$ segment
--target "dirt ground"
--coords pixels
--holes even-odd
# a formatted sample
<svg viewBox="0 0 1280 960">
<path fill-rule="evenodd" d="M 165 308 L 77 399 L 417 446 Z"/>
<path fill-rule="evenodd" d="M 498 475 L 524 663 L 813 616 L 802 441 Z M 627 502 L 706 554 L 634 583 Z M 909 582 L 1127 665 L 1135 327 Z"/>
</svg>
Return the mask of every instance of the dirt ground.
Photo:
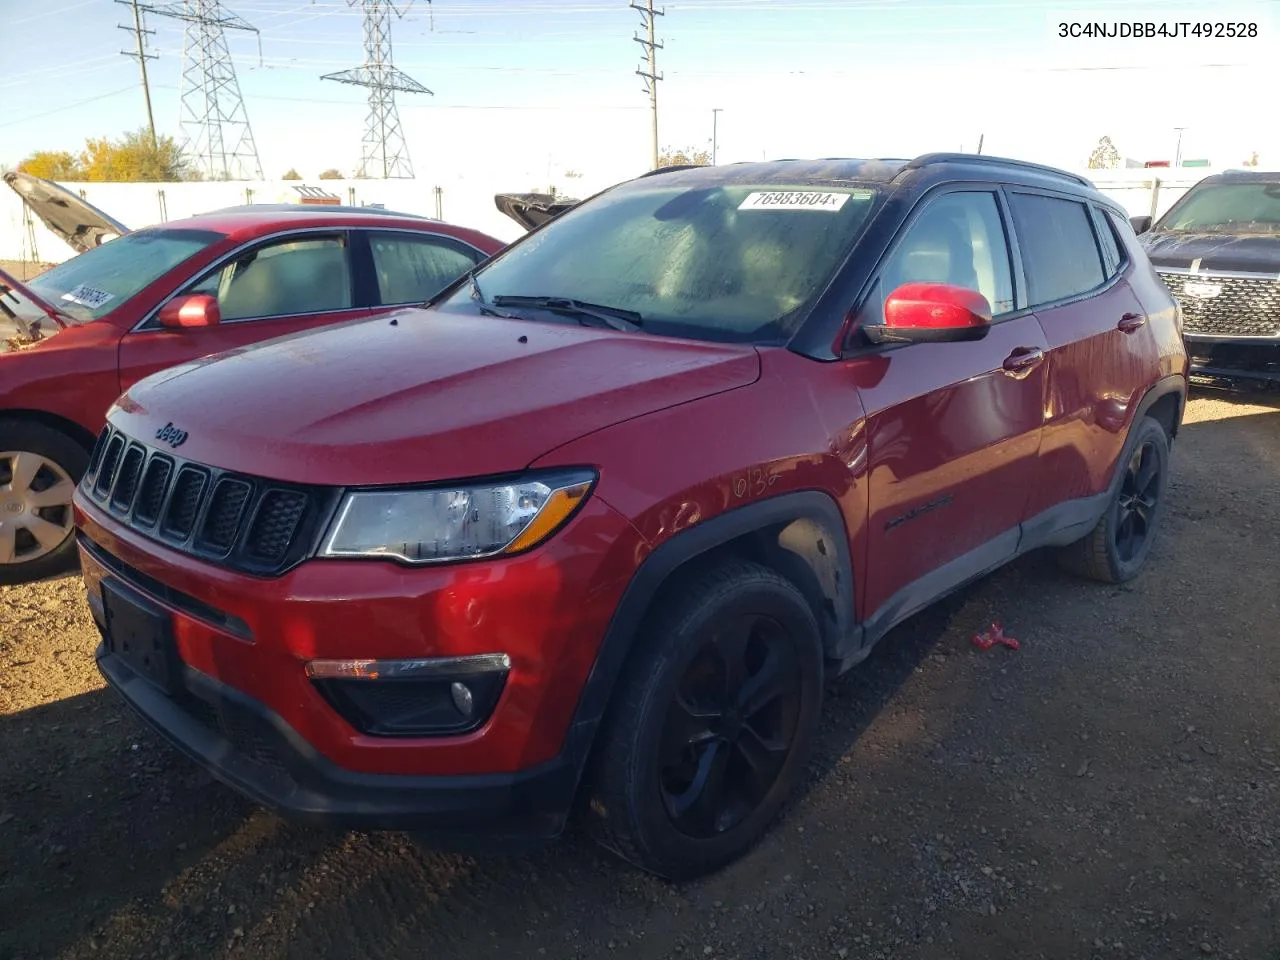
<svg viewBox="0 0 1280 960">
<path fill-rule="evenodd" d="M 1131 585 L 1110 589 L 1065 578 L 1047 557 L 1030 556 L 903 626 L 861 668 L 831 684 L 821 741 L 804 794 L 752 855 L 713 878 L 680 888 L 637 874 L 575 836 L 529 859 L 471 859 L 423 852 L 401 835 L 333 835 L 295 826 L 250 806 L 200 773 L 133 718 L 92 667 L 93 631 L 77 577 L 0 590 L 0 958 L 90 957 L 419 958 L 856 958 L 1280 958 L 1280 589 L 1280 406 L 1197 398 L 1175 449 L 1172 500 L 1151 567 Z M 1023 647 L 979 652 L 970 638 L 996 619 Z"/>
</svg>

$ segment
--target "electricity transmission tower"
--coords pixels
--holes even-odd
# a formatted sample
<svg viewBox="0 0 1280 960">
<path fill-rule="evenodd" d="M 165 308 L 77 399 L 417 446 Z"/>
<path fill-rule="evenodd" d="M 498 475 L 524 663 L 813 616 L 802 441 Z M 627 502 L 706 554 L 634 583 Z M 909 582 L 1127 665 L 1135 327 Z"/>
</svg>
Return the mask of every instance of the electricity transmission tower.
<svg viewBox="0 0 1280 960">
<path fill-rule="evenodd" d="M 179 3 L 143 7 L 145 12 L 185 21 L 183 61 L 181 88 L 180 149 L 208 178 L 221 180 L 262 179 L 262 169 L 225 35 L 226 29 L 258 33 L 257 29 L 242 18 L 224 9 L 220 0 L 183 0 Z"/>
<path fill-rule="evenodd" d="M 665 11 L 654 10 L 653 0 L 646 0 L 643 4 L 635 2 L 628 4 L 640 13 L 642 24 L 646 31 L 647 36 L 636 36 L 632 38 L 645 49 L 647 61 L 647 70 L 642 67 L 635 72 L 645 80 L 645 92 L 650 96 L 651 108 L 652 169 L 657 169 L 659 163 L 658 118 L 658 106 L 657 83 L 664 78 L 656 71 L 656 51 L 662 48 L 662 44 L 655 39 L 655 17 L 665 15 Z"/>
<path fill-rule="evenodd" d="M 390 30 L 392 12 L 401 18 L 411 5 L 412 0 L 401 8 L 392 0 L 347 0 L 350 5 L 360 4 L 363 14 L 365 61 L 360 67 L 325 75 L 321 78 L 368 88 L 368 115 L 364 131 L 359 176 L 413 179 L 412 165 L 395 101 L 395 92 L 434 94 L 430 90 L 394 66 Z"/>
<path fill-rule="evenodd" d="M 134 35 L 136 51 L 121 50 L 121 54 L 137 60 L 140 68 L 152 148 L 156 147 L 156 133 L 146 63 L 150 59 L 157 59 L 158 55 L 146 53 L 146 36 L 156 33 L 144 27 L 143 8 L 137 0 L 115 0 L 115 2 L 132 7 L 133 26 L 118 25 L 118 28 Z"/>
</svg>

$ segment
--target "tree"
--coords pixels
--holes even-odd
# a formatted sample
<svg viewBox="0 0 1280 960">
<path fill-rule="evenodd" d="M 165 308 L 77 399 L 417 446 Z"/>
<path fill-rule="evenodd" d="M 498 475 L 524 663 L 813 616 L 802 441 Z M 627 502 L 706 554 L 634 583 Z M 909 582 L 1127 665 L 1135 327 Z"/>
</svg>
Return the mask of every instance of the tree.
<svg viewBox="0 0 1280 960">
<path fill-rule="evenodd" d="M 288 181 L 293 181 L 302 180 L 301 176 L 295 168 L 291 168 L 283 175 L 282 179 Z"/>
<path fill-rule="evenodd" d="M 1119 167 L 1121 159 L 1119 152 L 1112 142 L 1109 136 L 1102 136 L 1089 157 L 1088 164 L 1089 169 L 1114 169 Z"/>
<path fill-rule="evenodd" d="M 77 156 L 63 151 L 37 151 L 19 163 L 19 170 L 51 180 L 135 182 L 167 182 L 202 179 L 200 173 L 193 168 L 170 137 L 159 137 L 153 142 L 149 131 L 144 127 L 115 140 L 104 137 L 87 139 L 84 150 Z"/>
<path fill-rule="evenodd" d="M 319 180 L 340 180 L 345 178 L 341 171 L 335 168 L 330 168 L 321 172 L 319 175 Z"/>
<path fill-rule="evenodd" d="M 1252 151 L 1250 157 L 1242 163 L 1244 167 L 1258 167 L 1259 156 L 1257 151 Z"/>
<path fill-rule="evenodd" d="M 701 166 L 710 165 L 710 153 L 705 150 L 696 150 L 692 147 L 681 150 L 675 150 L 669 147 L 663 150 L 659 157 L 659 168 L 680 165 L 697 165 Z"/>
<path fill-rule="evenodd" d="M 169 182 L 199 179 L 189 162 L 182 154 L 173 138 L 159 135 L 153 143 L 146 127 L 126 134 L 118 140 L 102 138 L 87 140 L 85 151 L 81 154 L 80 163 L 83 179 L 91 181 L 136 182 Z"/>
<path fill-rule="evenodd" d="M 51 180 L 77 180 L 83 178 L 77 158 L 67 151 L 37 151 L 19 163 L 18 171 Z"/>
</svg>

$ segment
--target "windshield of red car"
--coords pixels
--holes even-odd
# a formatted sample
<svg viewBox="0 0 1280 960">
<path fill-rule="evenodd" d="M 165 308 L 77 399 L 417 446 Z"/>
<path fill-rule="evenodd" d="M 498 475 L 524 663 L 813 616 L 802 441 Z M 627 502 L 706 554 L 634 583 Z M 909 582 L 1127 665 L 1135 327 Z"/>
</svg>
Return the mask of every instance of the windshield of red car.
<svg viewBox="0 0 1280 960">
<path fill-rule="evenodd" d="M 143 230 L 126 234 L 68 260 L 26 283 L 31 290 L 57 308 L 71 322 L 84 323 L 99 319 L 198 252 L 223 239 L 225 234 L 209 230 L 172 228 Z"/>
<path fill-rule="evenodd" d="M 1255 182 L 1251 183 L 1218 184 L 1193 189 L 1159 226 L 1160 230 L 1220 232 L 1257 232 L 1272 233 L 1280 231 L 1280 182 Z"/>
<path fill-rule="evenodd" d="M 784 339 L 829 283 L 851 249 L 878 195 L 876 190 L 848 184 L 727 184 L 710 186 L 665 184 L 657 177 L 610 191 L 568 211 L 491 262 L 475 278 L 487 304 L 509 297 L 565 298 L 638 314 L 644 332 L 696 339 L 761 343 Z M 445 303 L 464 309 L 471 290 L 465 285 Z M 514 306 L 516 314 L 535 317 L 538 311 Z"/>
</svg>

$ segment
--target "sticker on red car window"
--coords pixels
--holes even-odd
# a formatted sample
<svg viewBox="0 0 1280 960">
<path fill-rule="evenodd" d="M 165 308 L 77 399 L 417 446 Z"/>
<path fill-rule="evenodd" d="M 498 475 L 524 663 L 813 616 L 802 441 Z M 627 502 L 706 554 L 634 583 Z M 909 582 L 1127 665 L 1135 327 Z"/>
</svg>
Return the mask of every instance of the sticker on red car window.
<svg viewBox="0 0 1280 960">
<path fill-rule="evenodd" d="M 114 298 L 114 294 L 92 287 L 86 284 L 82 284 L 62 295 L 61 300 L 69 301 L 93 309 L 97 309 L 103 306 Z"/>
<path fill-rule="evenodd" d="M 739 205 L 738 210 L 813 210 L 829 212 L 838 212 L 852 195 L 864 200 L 871 195 L 869 191 L 842 192 L 794 191 L 751 192 Z"/>
</svg>

